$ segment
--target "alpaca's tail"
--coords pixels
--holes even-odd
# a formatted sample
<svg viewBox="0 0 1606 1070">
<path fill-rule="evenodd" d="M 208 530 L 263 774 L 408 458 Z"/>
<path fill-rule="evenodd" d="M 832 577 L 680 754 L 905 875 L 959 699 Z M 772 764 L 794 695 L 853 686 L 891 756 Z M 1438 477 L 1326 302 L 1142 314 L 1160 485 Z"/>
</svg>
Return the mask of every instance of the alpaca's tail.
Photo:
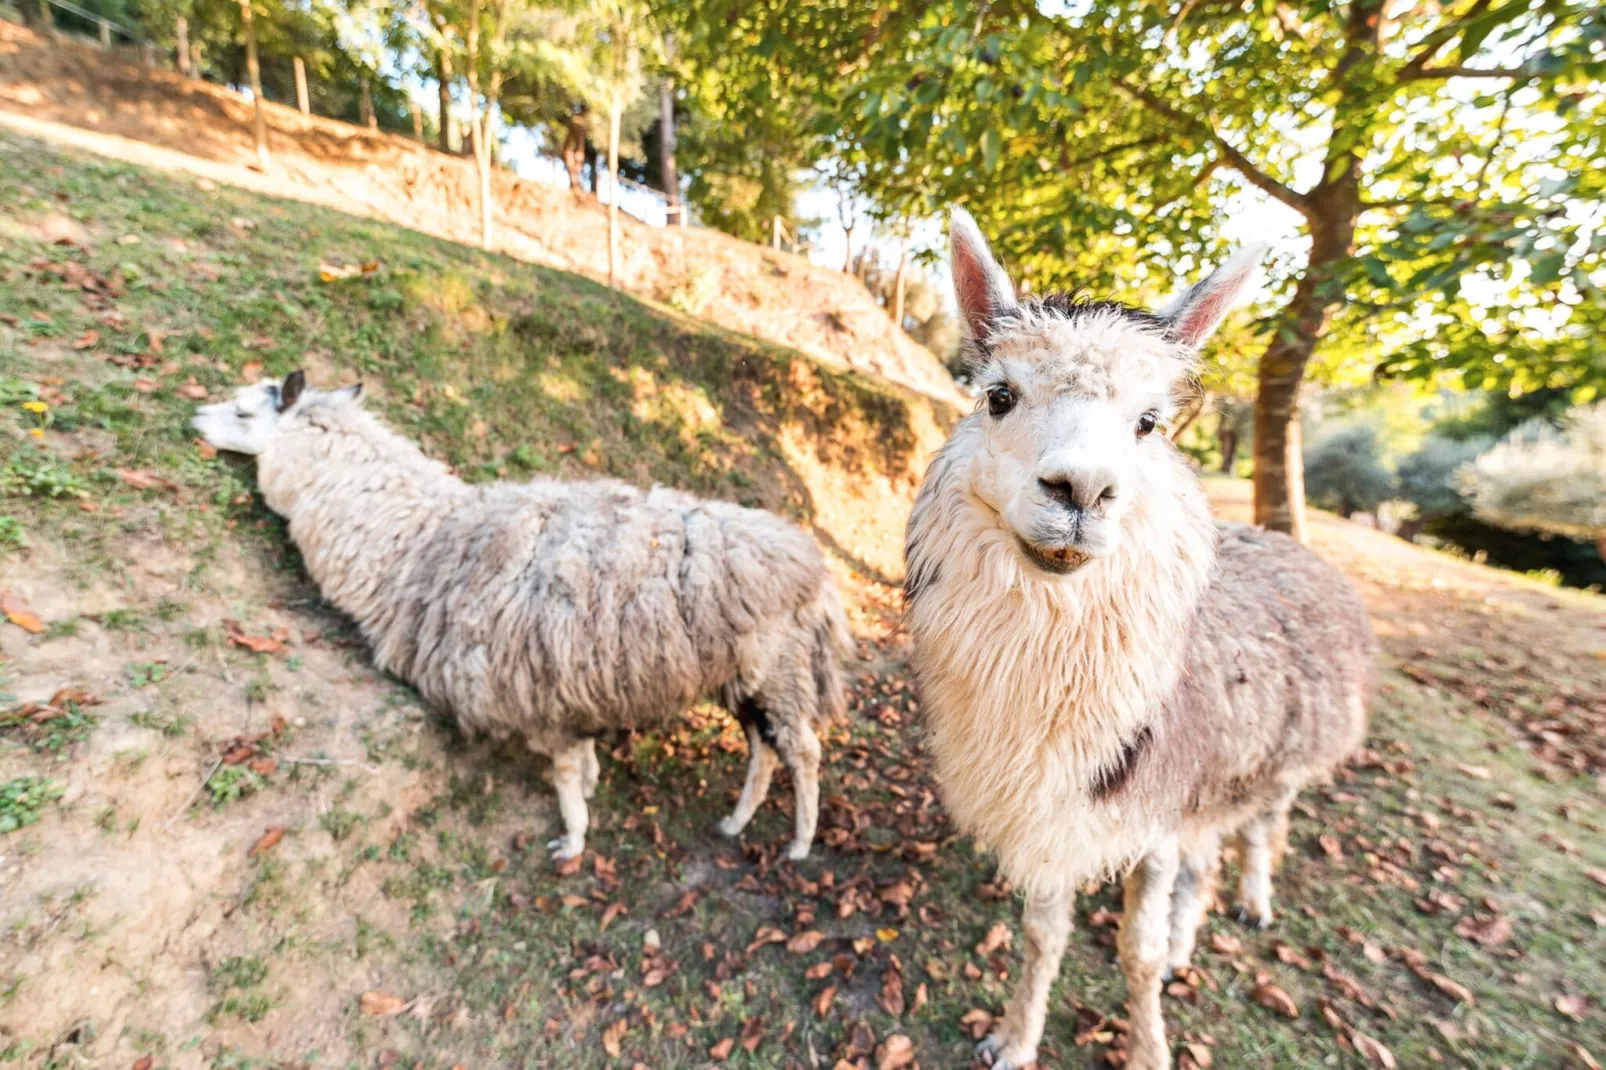
<svg viewBox="0 0 1606 1070">
<path fill-rule="evenodd" d="M 817 717 L 821 724 L 840 717 L 846 712 L 847 696 L 841 661 L 853 653 L 854 643 L 839 593 L 834 582 L 828 576 L 813 608 L 812 672 L 817 692 Z"/>
</svg>

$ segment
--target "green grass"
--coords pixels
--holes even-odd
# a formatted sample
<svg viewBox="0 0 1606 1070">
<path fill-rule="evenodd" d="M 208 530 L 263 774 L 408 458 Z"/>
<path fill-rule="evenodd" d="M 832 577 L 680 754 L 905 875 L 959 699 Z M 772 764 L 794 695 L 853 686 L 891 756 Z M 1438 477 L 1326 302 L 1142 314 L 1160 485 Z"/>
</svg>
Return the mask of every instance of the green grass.
<svg viewBox="0 0 1606 1070">
<path fill-rule="evenodd" d="M 471 479 L 608 474 L 644 484 L 657 481 L 811 517 L 816 507 L 781 443 L 799 437 L 836 468 L 875 477 L 909 465 L 915 402 L 905 394 L 822 368 L 802 356 L 727 334 L 578 278 L 330 212 L 54 151 L 0 133 L 0 307 L 19 322 L 0 326 L 0 511 L 32 544 L 58 546 L 85 582 L 122 571 L 121 534 L 153 531 L 194 559 L 180 591 L 115 611 L 122 686 L 149 705 L 178 671 L 133 650 L 168 624 L 197 659 L 224 650 L 216 626 L 179 620 L 207 597 L 216 547 L 231 539 L 292 580 L 298 563 L 279 522 L 256 499 L 249 463 L 202 455 L 185 424 L 199 388 L 215 399 L 246 377 L 310 365 L 315 383 L 358 374 L 389 421 Z M 220 960 L 209 997 L 219 1023 L 257 1022 L 262 1036 L 312 1002 L 350 1005 L 343 1027 L 363 1066 L 390 1050 L 395 1064 L 703 1068 L 717 1043 L 746 1035 L 723 1066 L 828 1066 L 849 1057 L 855 1028 L 910 1035 L 925 1067 L 969 1066 L 968 1011 L 999 1012 L 1020 968 L 1019 901 L 945 819 L 920 741 L 917 706 L 895 643 L 854 680 L 851 716 L 828 734 L 820 845 L 803 865 L 777 861 L 789 831 L 789 785 L 783 774 L 740 845 L 712 833 L 741 780 L 745 745 L 729 720 L 702 706 L 671 734 L 607 740 L 587 860 L 562 876 L 518 828 L 517 800 L 545 790 L 523 753 L 472 751 L 431 716 L 360 729 L 366 763 L 402 767 L 433 787 L 395 814 L 321 797 L 318 834 L 252 860 L 247 887 L 222 891 L 252 930 L 285 935 L 269 952 Z M 1606 908 L 1585 869 L 1606 866 L 1597 786 L 1538 763 L 1470 699 L 1387 673 L 1366 757 L 1331 788 L 1305 794 L 1278 882 L 1278 924 L 1261 934 L 1214 913 L 1202 938 L 1197 989 L 1182 984 L 1166 1002 L 1173 1038 L 1209 1039 L 1217 1068 L 1359 1066 L 1322 1008 L 1389 1046 L 1401 1066 L 1564 1067 L 1575 1042 L 1606 1059 L 1606 932 L 1591 915 Z M 1043 1056 L 1048 1066 L 1097 1066 L 1125 996 L 1113 952 L 1117 891 L 1106 886 L 1078 902 L 1077 931 L 1055 992 Z M 319 955 L 361 958 L 364 971 L 431 1001 L 431 1013 L 368 1019 L 355 1009 L 360 990 L 262 991 L 314 970 Z M 327 781 L 307 766 L 267 780 L 233 765 L 219 769 L 204 794 L 218 807 L 251 793 L 306 791 L 305 808 Z M 219 739 L 228 729 L 155 707 L 128 719 L 177 745 Z M 54 796 L 36 776 L 0 786 L 0 828 L 35 820 Z M 292 936 L 309 902 L 352 912 L 337 949 L 304 947 Z M 96 235 L 90 250 L 41 245 L 27 228 L 49 211 L 67 211 Z M 1512 939 L 1490 948 L 1455 933 L 1459 921 L 1486 912 L 1511 919 Z M 320 259 L 380 260 L 374 276 L 330 285 L 318 280 Z M 1248 995 L 1261 973 L 1295 999 L 1298 1018 L 1277 1017 Z M 264 668 L 239 661 L 234 693 L 277 701 Z M 756 939 L 764 929 L 823 934 L 811 951 Z M 417 703 L 406 688 L 380 682 L 373 705 L 388 711 Z M 1576 1023 L 1554 1008 L 1559 994 L 1587 995 L 1595 1008 Z M 256 1064 L 232 1041 L 206 1048 L 219 1066 Z M 1000 921 L 1016 933 L 1014 950 L 974 950 Z M 350 626 L 325 613 L 323 642 L 354 642 Z M 360 879 L 370 890 L 340 900 L 309 897 Z M 66 285 L 68 261 L 106 286 Z M 261 798 L 196 820 L 236 820 Z M 1475 1002 L 1462 1003 L 1432 977 L 1464 985 Z M 418 758 L 411 731 L 439 744 Z M 1 538 L 7 558 L 32 551 Z"/>
</svg>

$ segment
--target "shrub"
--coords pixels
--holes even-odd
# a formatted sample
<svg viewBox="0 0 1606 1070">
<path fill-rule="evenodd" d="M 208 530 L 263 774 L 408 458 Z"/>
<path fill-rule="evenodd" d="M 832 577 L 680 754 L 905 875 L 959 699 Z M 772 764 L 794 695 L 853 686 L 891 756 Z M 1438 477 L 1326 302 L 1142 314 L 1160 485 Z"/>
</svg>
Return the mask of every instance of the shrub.
<svg viewBox="0 0 1606 1070">
<path fill-rule="evenodd" d="M 1437 520 L 1470 516 L 1472 507 L 1462 491 L 1457 472 L 1489 448 L 1492 440 L 1481 436 L 1459 439 L 1434 434 L 1425 439 L 1417 450 L 1400 460 L 1397 467 L 1398 496 L 1416 505 L 1418 522 L 1429 523 Z"/>
<path fill-rule="evenodd" d="M 1375 513 L 1379 505 L 1394 494 L 1395 480 L 1383 461 L 1376 428 L 1369 423 L 1356 421 L 1336 424 L 1309 446 L 1304 451 L 1305 478 L 1307 497 L 1314 503 L 1346 517 L 1361 511 Z"/>
<path fill-rule="evenodd" d="M 1462 487 L 1479 518 L 1501 527 L 1590 540 L 1606 547 L 1606 401 L 1568 411 L 1558 427 L 1542 419 L 1523 424 L 1462 472 Z"/>
</svg>

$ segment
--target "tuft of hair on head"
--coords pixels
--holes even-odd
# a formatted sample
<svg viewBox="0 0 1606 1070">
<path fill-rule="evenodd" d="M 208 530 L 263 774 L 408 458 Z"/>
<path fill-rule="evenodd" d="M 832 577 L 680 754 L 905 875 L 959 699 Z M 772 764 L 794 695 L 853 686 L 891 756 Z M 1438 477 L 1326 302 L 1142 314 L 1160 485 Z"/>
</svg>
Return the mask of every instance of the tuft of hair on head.
<svg viewBox="0 0 1606 1070">
<path fill-rule="evenodd" d="M 967 211 L 957 207 L 951 210 L 949 235 L 951 268 L 957 305 L 971 338 L 978 342 L 984 342 L 999 318 L 1015 311 L 1018 307 L 1013 285 L 1004 270 L 993 257 L 975 221 Z"/>
<path fill-rule="evenodd" d="M 1163 323 L 1167 336 L 1184 345 L 1195 348 L 1211 336 L 1225 317 L 1237 304 L 1250 283 L 1255 280 L 1269 245 L 1262 242 L 1246 245 L 1203 280 L 1177 295 L 1160 307 L 1156 315 Z"/>
<path fill-rule="evenodd" d="M 299 399 L 306 385 L 306 378 L 303 369 L 297 369 L 285 377 L 279 389 L 277 406 L 278 412 L 283 413 L 292 407 Z"/>
</svg>

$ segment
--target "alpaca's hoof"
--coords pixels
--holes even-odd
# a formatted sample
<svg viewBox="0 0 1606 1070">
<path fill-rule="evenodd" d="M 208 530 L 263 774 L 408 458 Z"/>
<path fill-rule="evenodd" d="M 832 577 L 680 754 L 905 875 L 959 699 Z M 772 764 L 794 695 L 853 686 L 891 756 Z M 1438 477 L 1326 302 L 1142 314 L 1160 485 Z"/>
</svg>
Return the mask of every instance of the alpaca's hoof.
<svg viewBox="0 0 1606 1070">
<path fill-rule="evenodd" d="M 564 861 L 569 861 L 583 854 L 585 849 L 584 837 L 575 838 L 563 837 L 549 841 L 547 847 L 555 860 Z"/>
<path fill-rule="evenodd" d="M 1036 1048 L 1027 1048 L 1017 1042 L 1010 1040 L 1000 1032 L 993 1032 L 977 1044 L 976 1051 L 994 1070 L 1020 1070 L 1036 1063 Z"/>
<path fill-rule="evenodd" d="M 1270 928 L 1274 919 L 1269 909 L 1263 913 L 1254 911 L 1246 906 L 1240 906 L 1237 916 L 1240 923 L 1262 931 Z"/>
<path fill-rule="evenodd" d="M 801 861 L 807 859 L 810 853 L 811 847 L 811 843 L 805 842 L 795 842 L 786 851 L 785 858 L 792 861 Z"/>
<path fill-rule="evenodd" d="M 717 830 L 722 836 L 733 839 L 739 836 L 745 827 L 745 823 L 738 821 L 734 815 L 722 819 L 716 826 Z"/>
</svg>

